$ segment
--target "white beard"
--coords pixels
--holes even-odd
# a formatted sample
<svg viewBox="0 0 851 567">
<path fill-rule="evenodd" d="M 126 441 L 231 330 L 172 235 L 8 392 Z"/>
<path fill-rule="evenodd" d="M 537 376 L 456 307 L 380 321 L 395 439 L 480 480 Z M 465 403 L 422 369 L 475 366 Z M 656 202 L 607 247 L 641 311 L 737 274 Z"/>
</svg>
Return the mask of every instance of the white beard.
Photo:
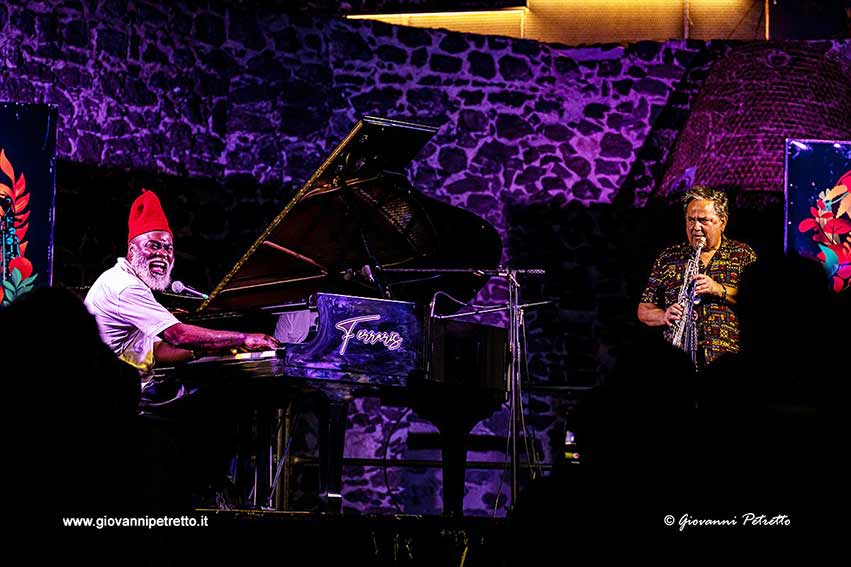
<svg viewBox="0 0 851 567">
<path fill-rule="evenodd" d="M 148 287 L 155 291 L 161 292 L 167 290 L 171 282 L 171 275 L 173 264 L 168 264 L 165 274 L 161 275 L 156 275 L 151 273 L 148 265 L 143 258 L 138 255 L 133 255 L 130 263 L 136 274 Z"/>
</svg>

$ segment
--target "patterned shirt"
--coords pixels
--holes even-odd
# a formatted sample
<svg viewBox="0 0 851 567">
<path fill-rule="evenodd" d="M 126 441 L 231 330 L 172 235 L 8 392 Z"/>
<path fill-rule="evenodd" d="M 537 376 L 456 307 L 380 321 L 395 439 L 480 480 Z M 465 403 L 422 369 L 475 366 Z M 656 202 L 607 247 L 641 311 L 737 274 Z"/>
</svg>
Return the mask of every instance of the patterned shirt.
<svg viewBox="0 0 851 567">
<path fill-rule="evenodd" d="M 703 295 L 699 304 L 695 306 L 698 349 L 698 367 L 702 368 L 725 352 L 738 352 L 740 339 L 739 326 L 733 306 L 719 297 Z M 649 279 L 641 298 L 641 303 L 651 303 L 665 309 L 677 301 L 687 263 L 693 258 L 694 250 L 688 243 L 680 243 L 664 249 L 655 260 Z M 742 270 L 756 260 L 756 255 L 752 248 L 746 244 L 722 237 L 721 245 L 707 266 L 701 266 L 700 273 L 708 274 L 715 282 L 737 288 Z M 670 341 L 670 328 L 664 333 Z"/>
</svg>

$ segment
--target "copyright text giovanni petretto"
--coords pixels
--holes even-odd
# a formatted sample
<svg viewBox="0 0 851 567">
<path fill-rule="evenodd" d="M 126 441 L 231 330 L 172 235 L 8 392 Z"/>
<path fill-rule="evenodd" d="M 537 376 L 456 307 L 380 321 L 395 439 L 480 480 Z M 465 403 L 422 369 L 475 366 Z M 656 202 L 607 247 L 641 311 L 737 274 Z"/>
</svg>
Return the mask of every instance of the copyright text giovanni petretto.
<svg viewBox="0 0 851 567">
<path fill-rule="evenodd" d="M 788 515 L 780 514 L 772 516 L 764 514 L 758 514 L 749 512 L 724 518 L 719 517 L 715 518 L 693 516 L 688 514 L 684 514 L 678 518 L 669 514 L 664 517 L 664 522 L 666 526 L 672 526 L 676 525 L 679 531 L 683 531 L 688 528 L 697 527 L 729 527 L 733 526 L 754 527 L 783 527 L 791 525 L 791 521 Z"/>
</svg>

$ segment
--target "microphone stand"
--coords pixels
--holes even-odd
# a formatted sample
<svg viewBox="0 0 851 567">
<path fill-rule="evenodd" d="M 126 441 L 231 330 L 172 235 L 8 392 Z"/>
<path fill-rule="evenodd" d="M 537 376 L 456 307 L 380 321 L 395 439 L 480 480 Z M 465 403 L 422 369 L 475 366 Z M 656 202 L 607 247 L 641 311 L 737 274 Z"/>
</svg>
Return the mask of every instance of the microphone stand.
<svg viewBox="0 0 851 567">
<path fill-rule="evenodd" d="M 362 247 L 367 257 L 372 279 L 381 298 L 384 299 L 392 299 L 392 292 L 385 279 L 383 268 L 374 255 L 368 243 L 363 230 L 363 224 L 361 216 L 356 206 L 352 201 L 350 187 L 346 182 L 346 178 L 351 167 L 352 157 L 352 153 L 347 153 L 343 160 L 344 164 L 339 173 L 336 182 L 340 188 L 347 211 L 354 219 Z"/>
<path fill-rule="evenodd" d="M 508 310 L 508 337 L 509 361 L 506 373 L 506 382 L 509 392 L 509 402 L 510 424 L 509 438 L 511 459 L 511 472 L 512 508 L 516 503 L 518 492 L 519 466 L 519 443 L 522 415 L 522 360 L 521 329 L 524 324 L 524 309 L 549 304 L 549 301 L 521 304 L 520 299 L 521 288 L 517 275 L 544 275 L 545 271 L 541 269 L 512 269 L 501 267 L 494 269 L 389 269 L 388 272 L 399 273 L 471 273 L 482 276 L 501 277 L 507 281 L 509 296 L 506 305 L 484 308 L 478 308 L 472 311 L 441 316 L 434 316 L 434 299 L 430 307 L 430 318 L 445 319 L 483 313 Z"/>
</svg>

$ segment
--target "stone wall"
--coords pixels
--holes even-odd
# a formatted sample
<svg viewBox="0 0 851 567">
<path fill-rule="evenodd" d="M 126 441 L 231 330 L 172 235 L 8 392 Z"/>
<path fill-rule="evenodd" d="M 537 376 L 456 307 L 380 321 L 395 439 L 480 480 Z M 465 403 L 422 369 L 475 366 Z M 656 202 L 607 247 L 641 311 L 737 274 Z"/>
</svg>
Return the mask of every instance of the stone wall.
<svg viewBox="0 0 851 567">
<path fill-rule="evenodd" d="M 785 139 L 792 138 L 835 140 L 851 140 L 851 56 L 846 45 L 829 42 L 794 43 L 786 42 L 763 42 L 738 46 L 714 67 L 686 123 L 666 174 L 656 191 L 658 197 L 667 197 L 672 186 L 690 170 L 694 183 L 721 188 L 744 202 L 761 202 L 766 194 L 781 195 L 785 182 Z"/>
<path fill-rule="evenodd" d="M 369 114 L 440 125 L 440 131 L 411 165 L 408 174 L 416 190 L 485 217 L 503 236 L 505 263 L 547 268 L 545 280 L 524 282 L 526 297 L 550 299 L 554 306 L 528 313 L 529 370 L 534 385 L 575 388 L 593 386 L 616 361 L 618 349 L 634 326 L 634 305 L 657 242 L 671 237 L 667 217 L 632 208 L 652 193 L 709 66 L 730 47 L 723 43 L 681 41 L 572 48 L 525 41 L 390 26 L 378 23 L 297 16 L 212 2 L 203 4 L 105 0 L 10 1 L 0 6 L 0 100 L 55 103 L 60 113 L 55 282 L 69 286 L 87 285 L 124 250 L 127 206 L 142 185 L 159 190 L 178 242 L 176 276 L 200 287 L 213 287 L 361 115 Z M 434 445 L 406 443 L 416 437 L 427 439 L 435 430 L 423 419 L 365 398 L 352 411 L 346 456 L 382 458 L 386 435 L 392 434 L 389 458 L 438 458 Z M 439 474 L 434 470 L 390 469 L 391 484 L 404 512 L 431 513 L 440 510 Z M 396 511 L 384 485 L 383 467 L 347 468 L 346 506 L 359 511 Z M 545 461 L 551 462 L 565 400 L 539 388 L 528 396 L 529 425 Z M 466 506 L 469 513 L 504 512 L 506 487 L 497 468 L 469 472 Z M 477 426 L 478 446 L 470 458 L 502 463 L 504 455 L 492 442 L 505 437 L 507 418 L 504 410 Z M 504 300 L 504 285 L 494 279 L 476 300 L 481 303 Z M 314 450 L 309 437 L 301 450 Z"/>
</svg>

